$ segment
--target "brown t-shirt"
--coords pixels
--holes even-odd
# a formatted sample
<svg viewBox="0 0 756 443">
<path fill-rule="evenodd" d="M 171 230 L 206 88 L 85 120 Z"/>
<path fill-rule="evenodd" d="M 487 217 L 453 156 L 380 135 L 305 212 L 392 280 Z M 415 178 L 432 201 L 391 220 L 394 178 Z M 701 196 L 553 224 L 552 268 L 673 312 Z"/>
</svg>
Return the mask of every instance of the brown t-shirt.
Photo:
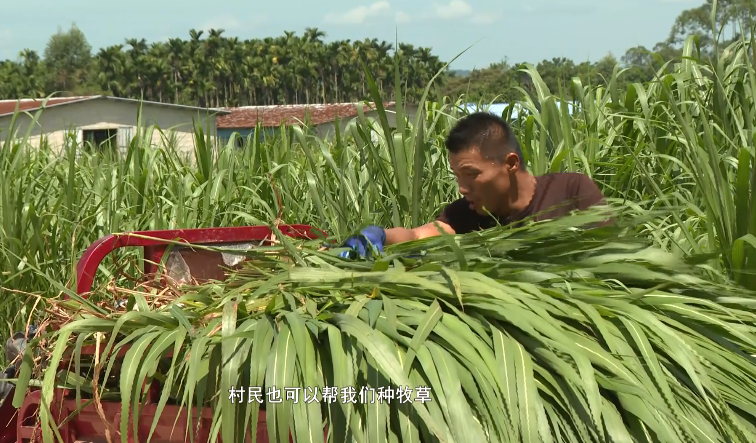
<svg viewBox="0 0 756 443">
<path fill-rule="evenodd" d="M 528 206 L 522 211 L 505 218 L 497 217 L 500 225 L 507 225 L 535 215 L 534 220 L 554 219 L 565 215 L 572 210 L 582 210 L 598 203 L 604 203 L 604 197 L 597 185 L 586 175 L 578 173 L 551 173 L 536 177 L 536 188 L 532 199 Z M 495 219 L 488 215 L 480 215 L 470 208 L 465 198 L 461 198 L 449 204 L 435 220 L 449 224 L 458 235 L 478 230 L 492 228 L 497 224 Z"/>
</svg>

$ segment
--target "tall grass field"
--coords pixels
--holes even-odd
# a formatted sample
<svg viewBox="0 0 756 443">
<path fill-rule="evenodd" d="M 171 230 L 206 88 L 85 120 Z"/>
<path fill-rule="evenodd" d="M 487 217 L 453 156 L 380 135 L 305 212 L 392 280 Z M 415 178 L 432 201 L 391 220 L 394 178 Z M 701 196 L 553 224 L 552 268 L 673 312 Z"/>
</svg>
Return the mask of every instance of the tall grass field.
<svg viewBox="0 0 756 443">
<path fill-rule="evenodd" d="M 215 419 L 224 441 L 237 441 L 256 411 L 254 403 L 239 409 L 224 393 L 231 384 L 369 384 L 430 385 L 435 400 L 426 404 L 335 405 L 268 406 L 269 430 L 277 441 L 286 441 L 289 425 L 297 441 L 321 441 L 323 419 L 330 424 L 332 442 L 445 441 L 747 442 L 756 439 L 756 320 L 753 295 L 756 288 L 756 68 L 752 42 L 737 42 L 711 60 L 700 59 L 690 38 L 681 59 L 649 83 L 618 89 L 619 68 L 602 88 L 572 82 L 574 112 L 528 68 L 534 91 L 521 91 L 520 113 L 512 121 L 532 174 L 572 170 L 590 175 L 627 221 L 623 233 L 570 234 L 569 221 L 516 231 L 503 228 L 451 238 L 442 237 L 391 248 L 397 260 L 348 262 L 306 245 L 292 270 L 282 261 L 244 270 L 227 284 L 188 289 L 202 304 L 162 310 L 176 325 L 134 316 L 127 322 L 82 303 L 82 316 L 54 336 L 60 344 L 70 334 L 120 331 L 127 338 L 111 345 L 155 343 L 207 356 L 204 373 L 217 376 L 218 399 L 195 399 L 195 391 L 205 389 L 193 359 L 174 359 L 167 370 L 177 403 L 216 402 Z M 5 139 L 0 152 L 0 315 L 5 336 L 22 329 L 34 311 L 60 302 L 58 297 L 71 287 L 78 256 L 95 240 L 111 233 L 155 229 L 308 223 L 341 240 L 367 224 L 410 227 L 426 223 L 458 195 L 442 141 L 461 115 L 462 98 L 423 104 L 418 119 L 404 118 L 400 101 L 397 129 L 389 128 L 383 112 L 376 122 L 361 118 L 331 141 L 317 138 L 301 127 L 282 128 L 275 137 L 217 147 L 197 128 L 195 158 L 187 159 L 145 142 L 154 128 L 142 128 L 123 157 L 81 153 L 72 138 L 60 159 L 49 148 L 31 149 L 24 140 Z M 103 263 L 95 297 L 108 297 L 108 283 L 130 284 L 121 273 L 135 272 L 136 253 L 123 251 Z M 128 353 L 120 388 L 138 386 L 157 356 Z M 255 361 L 280 362 L 293 364 L 292 374 L 261 368 L 230 373 Z M 186 333 L 186 324 L 223 335 L 206 341 Z M 396 257 L 421 248 L 428 254 L 419 264 Z M 217 364 L 232 349 L 244 349 L 225 364 Z M 209 311 L 218 312 L 217 323 L 202 322 Z M 48 371 L 43 390 L 51 392 L 53 384 Z M 127 406 L 137 392 L 122 391 Z M 266 313 L 255 314 L 263 301 L 270 304 Z M 127 423 L 114 424 L 125 439 Z M 296 297 L 313 297 L 299 309 Z M 275 316 L 276 322 L 263 322 L 257 315 Z M 244 313 L 231 310 L 230 305 L 245 305 Z M 42 426 L 49 426 L 49 415 L 42 411 Z"/>
</svg>

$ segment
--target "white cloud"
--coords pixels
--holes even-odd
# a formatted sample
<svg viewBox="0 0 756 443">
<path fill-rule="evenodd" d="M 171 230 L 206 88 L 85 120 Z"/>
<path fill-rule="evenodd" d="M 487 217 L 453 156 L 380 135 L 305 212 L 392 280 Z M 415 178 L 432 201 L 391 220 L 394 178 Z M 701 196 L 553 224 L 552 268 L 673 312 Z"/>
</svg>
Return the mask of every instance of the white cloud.
<svg viewBox="0 0 756 443">
<path fill-rule="evenodd" d="M 482 13 L 474 13 L 472 7 L 466 2 L 462 0 L 452 0 L 446 4 L 434 4 L 434 11 L 436 18 L 443 20 L 464 20 L 469 23 L 480 24 L 492 24 L 500 20 L 500 14 L 486 12 Z"/>
<path fill-rule="evenodd" d="M 340 14 L 336 13 L 330 13 L 326 15 L 325 20 L 327 23 L 340 24 L 359 24 L 364 23 L 367 18 L 374 15 L 383 15 L 391 11 L 390 4 L 386 1 L 379 1 L 367 6 L 360 6 Z"/>
<path fill-rule="evenodd" d="M 471 22 L 478 24 L 491 24 L 496 22 L 499 20 L 499 16 L 496 14 L 477 14 L 471 18 Z"/>
<path fill-rule="evenodd" d="M 399 24 L 408 23 L 412 20 L 411 19 L 410 16 L 406 13 L 401 11 L 397 11 L 395 15 L 395 22 Z"/>
<path fill-rule="evenodd" d="M 453 0 L 445 5 L 436 4 L 435 7 L 436 14 L 439 18 L 447 20 L 464 17 L 468 16 L 472 14 L 472 9 L 470 5 L 464 1 L 460 0 Z"/>
</svg>

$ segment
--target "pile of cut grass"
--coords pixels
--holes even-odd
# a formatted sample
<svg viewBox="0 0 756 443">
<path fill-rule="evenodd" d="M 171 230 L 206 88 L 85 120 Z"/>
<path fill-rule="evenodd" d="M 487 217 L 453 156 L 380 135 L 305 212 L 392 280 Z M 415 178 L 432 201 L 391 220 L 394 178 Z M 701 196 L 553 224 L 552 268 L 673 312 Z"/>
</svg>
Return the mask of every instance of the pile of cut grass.
<svg viewBox="0 0 756 443">
<path fill-rule="evenodd" d="M 459 236 L 445 236 L 389 247 L 380 260 L 344 261 L 333 250 L 319 251 L 320 243 L 283 238 L 281 245 L 247 252 L 248 261 L 226 281 L 180 288 L 174 301 L 150 310 L 151 293 L 132 293 L 129 303 L 139 310 L 109 313 L 85 301 L 70 301 L 65 311 L 78 313 L 58 330 L 44 336 L 54 366 L 67 351 L 78 365 L 77 351 L 98 338 L 106 354 L 130 345 L 114 383 L 100 391 L 101 397 L 123 401 L 123 421 L 114 424 L 124 438 L 131 428 L 125 420 L 130 409 L 137 411 L 143 379 L 164 381 L 160 404 L 203 405 L 213 409 L 213 425 L 224 441 L 241 441 L 241 435 L 257 426 L 258 411 L 264 406 L 271 442 L 286 442 L 290 431 L 297 441 L 323 441 L 323 424 L 328 425 L 328 442 L 631 442 L 756 442 L 756 300 L 753 293 L 712 272 L 705 257 L 682 258 L 661 250 L 636 233 L 643 220 L 619 214 L 616 224 L 590 230 L 578 229 L 607 216 L 599 209 L 516 229 L 502 227 Z M 91 373 L 82 372 L 83 383 L 48 370 L 43 373 L 43 399 L 49 400 L 54 385 L 65 384 L 78 391 L 92 386 Z M 264 405 L 244 400 L 242 406 L 228 397 L 231 388 L 261 386 Z M 268 388 L 301 388 L 298 402 L 269 403 Z M 384 392 L 391 387 L 394 400 L 359 402 L 362 388 Z M 27 357 L 14 403 L 19 403 L 32 373 L 38 372 Z M 432 401 L 399 401 L 397 388 L 410 388 L 413 398 L 426 386 Z M 49 413 L 40 408 L 44 435 L 52 437 Z M 335 402 L 322 401 L 323 387 L 338 387 Z M 343 387 L 355 389 L 356 403 L 342 402 Z M 305 391 L 318 387 L 318 402 L 303 402 Z M 100 373 L 107 373 L 116 360 L 101 361 Z"/>
</svg>

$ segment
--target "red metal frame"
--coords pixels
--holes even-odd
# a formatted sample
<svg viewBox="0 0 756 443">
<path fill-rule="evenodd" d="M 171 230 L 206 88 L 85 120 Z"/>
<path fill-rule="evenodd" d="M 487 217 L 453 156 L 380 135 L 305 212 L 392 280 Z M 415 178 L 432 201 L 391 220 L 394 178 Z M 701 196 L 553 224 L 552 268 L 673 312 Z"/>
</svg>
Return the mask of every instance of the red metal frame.
<svg viewBox="0 0 756 443">
<path fill-rule="evenodd" d="M 165 249 L 173 242 L 180 242 L 195 245 L 221 245 L 241 242 L 262 241 L 270 239 L 274 232 L 268 226 L 244 226 L 238 227 L 204 228 L 170 230 L 140 231 L 118 234 L 112 234 L 97 240 L 86 250 L 77 264 L 77 293 L 84 297 L 91 289 L 97 269 L 104 258 L 116 249 L 124 247 L 143 247 L 145 254 L 144 271 L 148 274 L 156 271 L 155 263 L 159 263 Z M 294 238 L 316 239 L 320 236 L 325 237 L 326 233 L 308 225 L 300 224 L 293 225 L 282 225 L 278 228 L 283 235 Z"/>
<path fill-rule="evenodd" d="M 109 235 L 94 242 L 83 254 L 77 265 L 76 292 L 83 297 L 91 291 L 97 269 L 101 263 L 111 252 L 124 247 L 142 247 L 144 251 L 144 270 L 146 274 L 154 274 L 166 249 L 176 242 L 192 245 L 219 245 L 260 241 L 264 243 L 272 239 L 274 231 L 266 226 L 235 227 L 142 231 Z M 27 443 L 33 438 L 41 442 L 41 434 L 33 417 L 41 404 L 40 391 L 34 390 L 27 394 L 21 407 L 17 411 L 12 405 L 15 387 L 9 394 L 0 409 L 0 443 Z M 105 428 L 97 411 L 89 404 L 67 423 L 58 429 L 65 443 L 86 442 L 105 438 Z M 168 443 L 189 442 L 192 436 L 185 435 L 188 428 L 187 411 L 172 405 L 165 405 L 152 440 Z M 149 388 L 150 394 L 140 414 L 139 440 L 145 440 L 156 414 L 156 401 L 159 397 L 159 385 L 154 382 Z M 193 408 L 191 429 L 195 429 L 194 441 L 200 442 L 208 440 L 213 415 L 211 410 Z M 71 398 L 65 390 L 56 390 L 49 408 L 60 422 L 77 409 L 76 400 Z M 278 230 L 286 237 L 303 239 L 327 238 L 326 233 L 308 225 L 279 225 Z M 102 402 L 103 412 L 111 424 L 120 422 L 121 407 L 119 403 Z M 258 419 L 257 439 L 258 443 L 268 443 L 268 437 L 264 411 L 260 411 Z M 120 355 L 125 354 L 126 350 L 122 349 Z M 121 439 L 113 435 L 114 440 Z M 201 423 L 198 429 L 198 419 Z"/>
</svg>

